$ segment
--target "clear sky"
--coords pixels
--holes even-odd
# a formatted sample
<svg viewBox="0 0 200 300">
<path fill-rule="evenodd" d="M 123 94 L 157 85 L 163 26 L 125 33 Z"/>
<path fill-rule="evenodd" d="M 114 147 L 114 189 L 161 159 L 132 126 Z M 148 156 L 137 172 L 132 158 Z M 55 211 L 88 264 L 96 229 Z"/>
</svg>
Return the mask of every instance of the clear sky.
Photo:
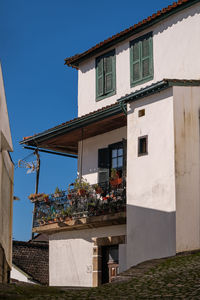
<svg viewBox="0 0 200 300">
<path fill-rule="evenodd" d="M 77 116 L 77 71 L 64 65 L 64 58 L 68 57 L 86 50 L 101 41 L 136 23 L 173 2 L 169 0 L 145 0 L 141 1 L 125 0 L 103 0 L 99 1 L 89 0 L 78 0 L 74 1 L 64 0 L 0 0 L 0 58 L 2 65 L 7 102 L 14 149 L 12 156 L 14 163 L 30 154 L 30 150 L 25 150 L 19 143 L 23 138 L 50 128 Z M 27 196 L 35 191 L 35 174 L 26 175 L 26 169 L 20 169 L 16 167 L 14 181 L 14 194 L 21 200 L 14 202 L 13 237 L 17 240 L 29 240 L 31 236 L 31 227 L 33 207 Z M 76 177 L 76 171 L 77 163 L 76 159 L 46 154 L 41 154 L 41 170 L 39 192 L 52 193 L 56 186 L 66 190 L 68 186 Z"/>
</svg>

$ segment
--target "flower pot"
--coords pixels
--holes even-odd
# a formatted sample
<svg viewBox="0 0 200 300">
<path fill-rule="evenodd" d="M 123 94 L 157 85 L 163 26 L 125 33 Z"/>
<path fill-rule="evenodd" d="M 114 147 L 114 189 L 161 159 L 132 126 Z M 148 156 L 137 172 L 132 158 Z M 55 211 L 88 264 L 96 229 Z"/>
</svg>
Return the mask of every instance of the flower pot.
<svg viewBox="0 0 200 300">
<path fill-rule="evenodd" d="M 84 189 L 78 189 L 78 195 L 84 197 L 86 194 L 86 190 Z"/>
<path fill-rule="evenodd" d="M 97 194 L 101 194 L 103 191 L 101 187 L 97 187 L 95 190 Z"/>
<path fill-rule="evenodd" d="M 67 196 L 68 200 L 71 200 L 72 196 L 73 195 L 69 194 Z"/>
<path fill-rule="evenodd" d="M 122 182 L 122 178 L 117 178 L 110 180 L 111 187 L 112 186 L 117 186 L 121 184 Z"/>
</svg>

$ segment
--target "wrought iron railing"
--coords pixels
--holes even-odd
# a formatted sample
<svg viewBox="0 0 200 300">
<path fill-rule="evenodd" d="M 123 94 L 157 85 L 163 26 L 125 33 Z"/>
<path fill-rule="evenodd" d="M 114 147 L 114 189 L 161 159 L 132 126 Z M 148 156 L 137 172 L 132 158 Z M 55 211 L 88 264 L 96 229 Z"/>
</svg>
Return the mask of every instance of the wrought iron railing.
<svg viewBox="0 0 200 300">
<path fill-rule="evenodd" d="M 67 191 L 63 191 L 59 193 L 46 195 L 42 194 L 35 197 L 33 202 L 35 203 L 34 210 L 33 223 L 33 227 L 36 227 L 57 222 L 64 222 L 71 219 L 77 219 L 85 217 L 97 216 L 101 215 L 110 214 L 117 212 L 124 211 L 126 204 L 126 191 L 125 182 L 124 182 L 116 186 L 112 186 L 108 183 L 104 183 L 98 186 L 98 188 L 92 186 L 87 190 L 85 194 L 81 193 L 76 189 L 71 188 Z"/>
</svg>

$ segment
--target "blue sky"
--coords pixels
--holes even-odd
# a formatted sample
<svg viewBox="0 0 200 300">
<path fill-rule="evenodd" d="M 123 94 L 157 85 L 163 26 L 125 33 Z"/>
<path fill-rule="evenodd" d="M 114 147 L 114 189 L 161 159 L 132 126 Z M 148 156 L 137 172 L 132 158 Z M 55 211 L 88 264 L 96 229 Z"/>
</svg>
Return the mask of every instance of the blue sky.
<svg viewBox="0 0 200 300">
<path fill-rule="evenodd" d="M 12 155 L 14 163 L 30 154 L 30 150 L 25 150 L 19 145 L 19 141 L 25 136 L 29 136 L 47 129 L 73 118 L 77 116 L 77 71 L 64 65 L 64 58 L 86 50 L 101 41 L 147 17 L 158 10 L 172 3 L 170 0 L 135 1 L 131 0 L 103 0 L 99 1 L 85 0 L 70 1 L 66 0 L 0 0 L 0 58 L 2 65 L 7 102 L 14 148 Z M 13 237 L 17 240 L 29 240 L 31 236 L 31 227 L 33 207 L 27 196 L 35 191 L 35 174 L 27 175 L 25 169 L 15 168 L 14 187 L 14 194 L 21 199 L 14 202 Z M 39 191 L 47 193 L 54 192 L 56 186 L 63 189 L 67 189 L 69 183 L 75 179 L 77 163 L 76 159 L 62 157 L 46 154 L 41 154 L 41 170 Z"/>
</svg>

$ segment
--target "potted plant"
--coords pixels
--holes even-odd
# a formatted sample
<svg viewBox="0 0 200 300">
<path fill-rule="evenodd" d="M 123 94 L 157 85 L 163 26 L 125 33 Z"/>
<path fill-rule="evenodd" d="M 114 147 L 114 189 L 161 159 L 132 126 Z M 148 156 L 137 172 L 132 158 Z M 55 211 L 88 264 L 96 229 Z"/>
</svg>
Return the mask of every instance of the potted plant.
<svg viewBox="0 0 200 300">
<path fill-rule="evenodd" d="M 41 193 L 37 193 L 39 194 L 33 193 L 31 194 L 30 194 L 28 198 L 30 199 L 32 203 L 36 202 L 37 201 L 43 201 L 43 195 L 45 194 Z"/>
<path fill-rule="evenodd" d="M 96 185 L 95 183 L 94 188 L 96 192 L 96 194 L 100 194 L 104 192 L 103 191 L 101 187 L 97 184 Z"/>
<path fill-rule="evenodd" d="M 111 173 L 110 182 L 111 186 L 117 186 L 121 184 L 122 182 L 122 178 L 119 177 L 119 174 L 117 170 L 113 168 L 111 169 Z"/>
<path fill-rule="evenodd" d="M 71 218 L 72 216 L 72 209 L 70 206 L 68 207 L 64 210 L 63 215 L 65 218 L 65 220 L 67 220 Z"/>
<path fill-rule="evenodd" d="M 84 197 L 85 197 L 89 190 L 90 186 L 90 185 L 87 181 L 87 180 L 83 178 L 79 179 L 81 178 L 77 178 L 75 181 L 74 185 L 74 189 L 76 190 L 78 195 Z"/>
<path fill-rule="evenodd" d="M 54 197 L 56 198 L 61 197 L 63 193 L 61 189 L 57 188 L 59 187 L 57 186 L 54 193 Z"/>
<path fill-rule="evenodd" d="M 47 194 L 43 194 L 43 198 L 44 202 L 48 202 L 49 200 L 49 195 Z"/>
</svg>

